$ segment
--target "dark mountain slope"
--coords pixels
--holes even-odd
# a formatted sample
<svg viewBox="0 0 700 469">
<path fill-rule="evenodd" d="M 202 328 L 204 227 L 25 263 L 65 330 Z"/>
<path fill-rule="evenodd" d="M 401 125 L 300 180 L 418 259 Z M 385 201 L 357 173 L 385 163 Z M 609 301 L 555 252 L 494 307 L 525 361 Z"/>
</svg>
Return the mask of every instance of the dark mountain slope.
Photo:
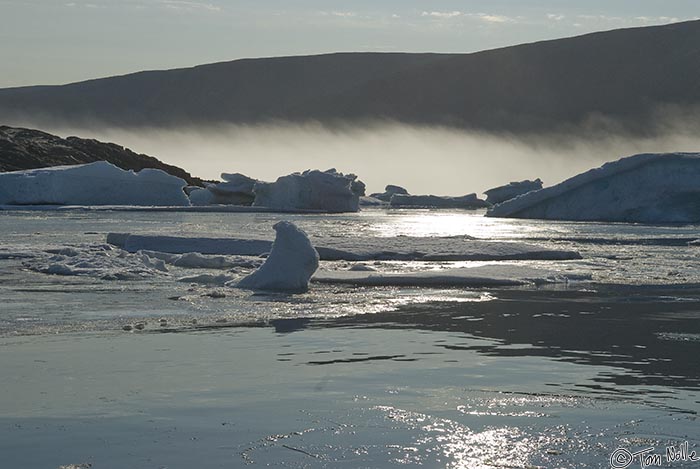
<svg viewBox="0 0 700 469">
<path fill-rule="evenodd" d="M 440 124 L 495 131 L 539 132 L 576 126 L 600 117 L 610 119 L 631 132 L 646 133 L 653 130 L 652 116 L 662 106 L 690 108 L 700 105 L 700 20 L 661 26 L 618 30 L 469 54 L 388 54 L 360 53 L 245 60 L 160 72 L 146 72 L 55 87 L 32 87 L 0 90 L 0 119 L 23 114 L 33 118 L 85 121 L 97 120 L 126 126 L 227 122 L 250 123 L 276 119 L 298 121 L 313 119 L 328 122 L 386 118 L 409 123 Z"/>
<path fill-rule="evenodd" d="M 369 116 L 381 116 L 413 122 L 451 124 L 492 130 L 527 131 L 546 130 L 552 126 L 577 125 L 592 117 L 601 116 L 615 119 L 632 130 L 644 131 L 651 124 L 650 119 L 659 106 L 696 106 L 700 104 L 700 21 L 665 26 L 618 30 L 566 39 L 529 44 L 473 54 L 448 57 L 441 61 L 412 69 L 410 73 L 374 80 L 341 95 L 317 101 L 312 112 L 303 108 L 302 113 L 335 117 L 342 111 L 342 117 L 350 119 Z"/>
<path fill-rule="evenodd" d="M 315 56 L 247 59 L 174 70 L 144 72 L 59 86 L 46 86 L 0 89 L 0 118 L 8 118 L 14 114 L 88 122 L 94 119 L 104 122 L 125 125 L 151 125 L 223 122 L 253 122 L 288 117 L 290 109 L 300 108 L 308 101 L 330 96 L 342 95 L 345 91 L 370 80 L 404 71 L 415 66 L 439 60 L 445 56 L 430 54 L 379 54 L 345 53 Z"/>
<path fill-rule="evenodd" d="M 36 130 L 0 126 L 0 172 L 30 169 L 54 166 L 83 164 L 101 160 L 107 161 L 123 169 L 138 171 L 145 168 L 151 168 L 160 169 L 172 175 L 182 178 L 192 185 L 203 185 L 203 180 L 195 178 L 185 171 L 177 167 L 166 164 L 153 157 L 141 154 L 137 154 L 128 149 L 112 143 L 103 143 L 95 140 L 70 137 L 63 139 L 57 136 Z"/>
</svg>

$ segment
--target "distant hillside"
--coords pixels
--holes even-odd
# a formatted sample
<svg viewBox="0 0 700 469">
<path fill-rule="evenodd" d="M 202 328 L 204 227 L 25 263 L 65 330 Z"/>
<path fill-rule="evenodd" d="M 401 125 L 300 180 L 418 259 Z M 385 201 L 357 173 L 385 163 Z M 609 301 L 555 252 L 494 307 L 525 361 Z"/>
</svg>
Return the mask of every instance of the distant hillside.
<svg viewBox="0 0 700 469">
<path fill-rule="evenodd" d="M 125 126 L 199 124 L 219 122 L 253 123 L 271 120 L 319 120 L 327 123 L 385 118 L 409 123 L 440 124 L 493 131 L 537 132 L 581 124 L 596 118 L 612 119 L 630 131 L 644 133 L 652 129 L 652 116 L 659 106 L 693 107 L 700 105 L 700 20 L 661 26 L 617 30 L 468 54 L 406 54 L 348 53 L 301 57 L 249 59 L 167 71 L 145 72 L 66 85 L 0 89 L 0 119 L 9 120 L 19 115 L 46 122 L 56 119 L 84 124 L 96 121 Z"/>
<path fill-rule="evenodd" d="M 105 143 L 94 140 L 71 137 L 65 139 L 41 131 L 19 128 L 0 126 L 0 172 L 30 169 L 54 166 L 83 164 L 101 160 L 107 161 L 123 169 L 138 171 L 145 168 L 156 168 L 183 179 L 191 185 L 203 185 L 203 181 L 192 176 L 181 168 L 166 164 L 153 157 L 137 153 L 112 143 Z"/>
</svg>

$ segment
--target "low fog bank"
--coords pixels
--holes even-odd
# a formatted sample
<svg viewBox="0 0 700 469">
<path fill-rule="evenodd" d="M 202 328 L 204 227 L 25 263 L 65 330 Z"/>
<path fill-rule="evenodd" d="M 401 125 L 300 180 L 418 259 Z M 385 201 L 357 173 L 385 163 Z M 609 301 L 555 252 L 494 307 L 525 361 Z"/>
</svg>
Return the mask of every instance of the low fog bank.
<svg viewBox="0 0 700 469">
<path fill-rule="evenodd" d="M 334 167 L 340 171 L 355 173 L 366 183 L 368 192 L 381 192 L 386 184 L 400 184 L 415 194 L 460 195 L 484 190 L 516 180 L 541 178 L 547 186 L 606 162 L 637 153 L 651 152 L 700 151 L 700 136 L 688 125 L 672 126 L 669 122 L 663 133 L 652 138 L 623 137 L 608 133 L 583 136 L 560 135 L 543 137 L 509 137 L 432 127 L 420 127 L 389 123 L 331 128 L 317 124 L 275 124 L 256 126 L 223 125 L 204 128 L 148 129 L 84 128 L 53 126 L 40 129 L 65 137 L 71 135 L 117 143 L 137 152 L 154 156 L 167 163 L 177 165 L 197 176 L 208 179 L 218 179 L 221 172 L 239 172 L 255 178 L 271 181 L 282 175 L 311 168 L 326 169 Z"/>
</svg>

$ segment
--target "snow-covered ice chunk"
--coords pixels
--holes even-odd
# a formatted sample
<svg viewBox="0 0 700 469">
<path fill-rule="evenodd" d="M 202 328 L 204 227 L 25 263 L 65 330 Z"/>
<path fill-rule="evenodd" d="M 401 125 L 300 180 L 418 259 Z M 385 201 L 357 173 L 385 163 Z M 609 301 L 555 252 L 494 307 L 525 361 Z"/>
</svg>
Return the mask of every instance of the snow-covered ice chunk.
<svg viewBox="0 0 700 469">
<path fill-rule="evenodd" d="M 37 252 L 34 257 L 23 262 L 24 267 L 33 271 L 52 275 L 69 276 L 81 276 L 111 280 L 135 280 L 154 277 L 167 274 L 168 270 L 163 260 L 141 253 L 130 253 L 114 249 L 108 245 L 86 245 L 84 246 L 70 246 L 58 249 L 51 249 L 41 252 Z"/>
<path fill-rule="evenodd" d="M 493 207 L 486 215 L 495 217 L 530 218 L 564 220 L 655 223 L 700 223 L 700 153 L 672 153 L 668 154 L 642 154 L 621 159 L 604 165 L 573 177 L 557 185 L 526 194 Z"/>
<path fill-rule="evenodd" d="M 0 205 L 128 205 L 151 206 L 186 206 L 191 203 L 182 189 L 187 185 L 185 181 L 157 169 L 144 169 L 139 172 L 125 171 L 105 161 L 99 161 L 88 164 L 69 166 L 62 166 L 38 169 L 0 173 Z"/>
<path fill-rule="evenodd" d="M 361 181 L 357 181 L 357 176 L 351 174 L 345 175 L 332 169 L 324 172 L 317 170 L 308 170 L 301 173 L 295 173 L 278 178 L 275 183 L 259 182 L 254 187 L 255 199 L 252 205 L 283 210 L 315 210 L 334 213 L 343 212 L 356 212 L 359 208 L 359 197 L 364 194 L 364 185 Z"/>
<path fill-rule="evenodd" d="M 262 264 L 262 260 L 256 259 L 246 258 L 238 256 L 210 256 L 201 254 L 197 252 L 191 252 L 183 254 L 173 254 L 162 252 L 147 250 L 139 250 L 138 253 L 152 258 L 161 260 L 166 264 L 182 268 L 195 269 L 228 269 L 240 267 L 241 268 L 257 268 Z"/>
<path fill-rule="evenodd" d="M 311 279 L 315 283 L 346 284 L 360 286 L 391 286 L 414 287 L 497 287 L 531 285 L 539 285 L 551 283 L 567 283 L 571 281 L 591 280 L 590 275 L 573 272 L 540 269 L 517 265 L 490 265 L 468 268 L 462 268 L 403 273 L 389 273 L 350 271 L 320 271 Z"/>
<path fill-rule="evenodd" d="M 276 236 L 272 249 L 264 264 L 258 269 L 238 282 L 235 286 L 241 288 L 260 290 L 292 292 L 304 292 L 308 290 L 309 280 L 319 266 L 319 256 L 306 234 L 292 223 L 285 221 L 280 221 L 274 225 Z"/>
<path fill-rule="evenodd" d="M 427 195 L 410 195 L 396 194 L 391 197 L 390 202 L 390 207 L 411 208 L 455 208 L 474 209 L 487 207 L 489 205 L 483 200 L 479 199 L 475 193 L 458 197 Z"/>
<path fill-rule="evenodd" d="M 531 180 L 525 180 L 517 182 L 510 182 L 509 184 L 497 187 L 496 187 L 483 192 L 487 197 L 486 202 L 492 205 L 498 204 L 532 191 L 542 189 L 543 185 L 542 181 L 539 178 L 533 181 Z"/>
</svg>

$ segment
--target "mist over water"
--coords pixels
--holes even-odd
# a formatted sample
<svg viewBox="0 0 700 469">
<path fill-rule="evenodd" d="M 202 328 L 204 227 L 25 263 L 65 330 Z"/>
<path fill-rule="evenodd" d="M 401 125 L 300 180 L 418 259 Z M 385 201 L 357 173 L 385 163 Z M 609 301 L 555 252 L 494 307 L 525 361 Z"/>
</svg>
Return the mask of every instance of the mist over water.
<svg viewBox="0 0 700 469">
<path fill-rule="evenodd" d="M 664 132 L 654 137 L 638 138 L 607 133 L 542 136 L 517 137 L 471 132 L 441 127 L 423 127 L 392 123 L 353 125 L 332 128 L 318 124 L 220 125 L 206 127 L 129 129 L 103 127 L 81 128 L 58 125 L 38 128 L 65 137 L 71 135 L 117 143 L 137 152 L 154 156 L 167 163 L 182 167 L 196 176 L 217 180 L 222 172 L 239 172 L 259 179 L 272 181 L 282 175 L 307 169 L 327 169 L 333 167 L 345 173 L 355 173 L 367 184 L 368 192 L 381 192 L 386 184 L 402 185 L 415 194 L 461 195 L 484 190 L 516 180 L 542 178 L 546 187 L 603 163 L 638 153 L 655 152 L 700 151 L 700 136 L 687 126 L 672 126 L 667 122 Z"/>
</svg>

